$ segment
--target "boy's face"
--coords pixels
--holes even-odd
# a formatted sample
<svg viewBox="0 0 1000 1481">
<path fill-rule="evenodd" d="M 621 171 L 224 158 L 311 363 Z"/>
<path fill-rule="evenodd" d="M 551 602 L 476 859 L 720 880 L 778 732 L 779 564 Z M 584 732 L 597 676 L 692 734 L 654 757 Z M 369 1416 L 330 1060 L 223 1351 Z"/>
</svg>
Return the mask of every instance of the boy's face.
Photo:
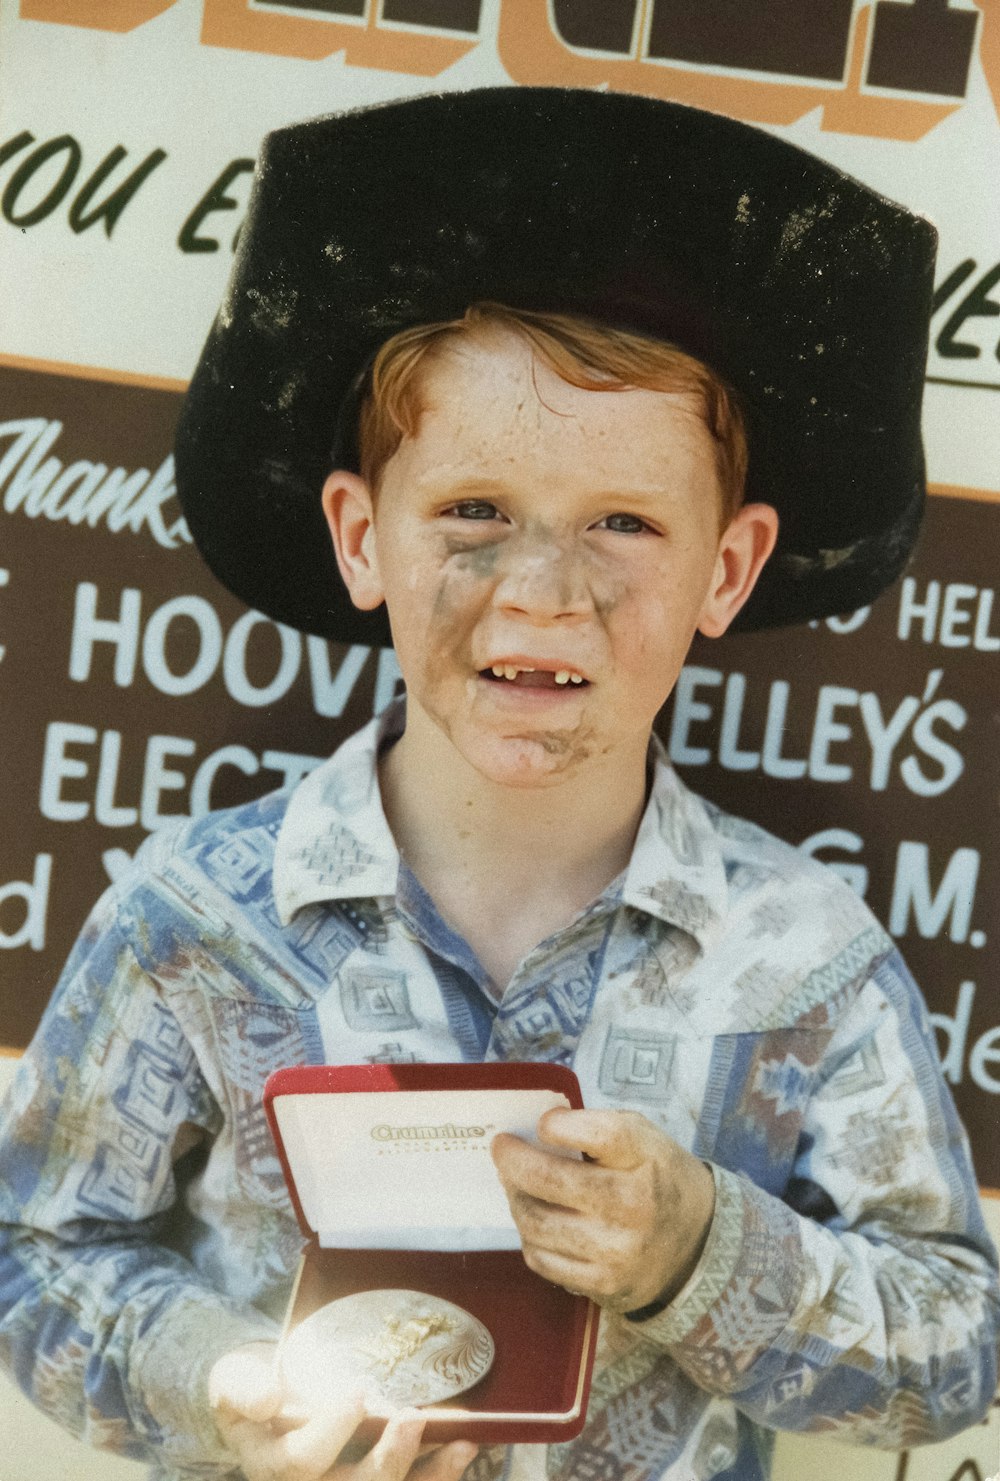
<svg viewBox="0 0 1000 1481">
<path fill-rule="evenodd" d="M 673 687 L 695 631 L 722 632 L 748 592 L 735 596 L 729 531 L 722 534 L 712 439 L 691 397 L 644 390 L 596 392 L 572 387 L 536 359 L 519 336 L 498 333 L 451 343 L 425 369 L 417 434 L 404 439 L 385 467 L 376 501 L 353 475 L 331 475 L 324 497 L 345 577 L 357 604 L 370 608 L 385 599 L 411 710 L 417 707 L 482 775 L 502 784 L 525 786 L 558 784 L 596 759 L 642 765 L 653 719 Z"/>
</svg>

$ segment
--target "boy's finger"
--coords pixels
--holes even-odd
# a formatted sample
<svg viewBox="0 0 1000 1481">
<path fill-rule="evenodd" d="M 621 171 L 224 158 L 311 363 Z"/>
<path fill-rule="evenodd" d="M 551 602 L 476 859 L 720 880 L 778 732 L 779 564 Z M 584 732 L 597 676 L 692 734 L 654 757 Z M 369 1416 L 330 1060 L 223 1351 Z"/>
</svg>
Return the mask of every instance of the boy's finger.
<svg viewBox="0 0 1000 1481">
<path fill-rule="evenodd" d="M 507 1188 L 579 1213 L 593 1213 L 598 1210 L 610 1211 L 609 1205 L 616 1197 L 613 1181 L 624 1163 L 614 1166 L 591 1157 L 584 1161 L 567 1157 L 502 1131 L 493 1140 L 490 1150 L 502 1183 Z"/>
<path fill-rule="evenodd" d="M 508 1192 L 528 1195 L 541 1201 L 575 1211 L 586 1209 L 592 1201 L 592 1192 L 588 1190 L 587 1182 L 598 1169 L 589 1168 L 584 1164 L 546 1151 L 508 1133 L 500 1133 L 493 1138 L 491 1150 L 498 1173 Z"/>
<path fill-rule="evenodd" d="M 426 1418 L 415 1409 L 403 1409 L 393 1415 L 375 1446 L 353 1472 L 356 1481 L 403 1481 L 417 1459 Z"/>
<path fill-rule="evenodd" d="M 575 1295 L 586 1295 L 596 1299 L 595 1268 L 590 1262 L 576 1258 L 568 1254 L 539 1247 L 532 1246 L 525 1250 L 525 1258 L 531 1269 L 543 1278 Z"/>
<path fill-rule="evenodd" d="M 279 1412 L 286 1396 L 285 1384 L 274 1366 L 274 1345 L 264 1347 L 239 1349 L 227 1354 L 217 1362 L 212 1371 L 209 1389 L 210 1405 L 223 1417 L 240 1417 L 258 1423 L 265 1423 Z"/>
<path fill-rule="evenodd" d="M 538 1138 L 546 1145 L 580 1152 L 602 1166 L 622 1171 L 638 1167 L 648 1156 L 647 1137 L 651 1124 L 638 1113 L 621 1111 L 577 1110 L 556 1108 L 542 1114 L 537 1127 Z"/>
<path fill-rule="evenodd" d="M 524 1250 L 543 1251 L 600 1266 L 619 1265 L 633 1257 L 635 1242 L 629 1231 L 600 1220 L 554 1208 L 534 1200 L 518 1201 L 514 1214 Z"/>
<path fill-rule="evenodd" d="M 421 1461 L 417 1473 L 420 1481 L 458 1481 L 477 1454 L 479 1448 L 468 1441 L 454 1441 L 443 1446 Z"/>
<path fill-rule="evenodd" d="M 286 1472 L 293 1477 L 320 1477 L 330 1469 L 356 1430 L 366 1412 L 363 1392 L 357 1390 L 337 1395 L 328 1408 L 312 1411 L 306 1423 L 298 1428 L 290 1430 L 274 1441 L 274 1457 L 277 1462 L 276 1475 L 281 1476 Z"/>
<path fill-rule="evenodd" d="M 270 1481 L 282 1474 L 284 1458 L 280 1450 L 280 1440 L 274 1436 L 268 1426 L 241 1419 L 227 1428 L 227 1445 L 240 1463 L 240 1472 L 252 1481 Z"/>
</svg>

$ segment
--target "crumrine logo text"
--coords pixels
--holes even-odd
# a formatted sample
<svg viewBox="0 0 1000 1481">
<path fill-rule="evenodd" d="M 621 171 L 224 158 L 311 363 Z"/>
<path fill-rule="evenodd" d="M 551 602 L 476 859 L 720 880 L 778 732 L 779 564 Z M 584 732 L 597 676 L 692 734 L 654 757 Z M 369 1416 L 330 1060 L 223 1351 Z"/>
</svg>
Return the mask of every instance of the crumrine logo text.
<svg viewBox="0 0 1000 1481">
<path fill-rule="evenodd" d="M 439 1124 L 417 1124 L 407 1125 L 380 1123 L 371 1128 L 370 1137 L 380 1145 L 380 1152 L 481 1150 L 485 1148 L 487 1139 L 495 1129 L 495 1125 L 458 1125 L 452 1122 Z"/>
</svg>

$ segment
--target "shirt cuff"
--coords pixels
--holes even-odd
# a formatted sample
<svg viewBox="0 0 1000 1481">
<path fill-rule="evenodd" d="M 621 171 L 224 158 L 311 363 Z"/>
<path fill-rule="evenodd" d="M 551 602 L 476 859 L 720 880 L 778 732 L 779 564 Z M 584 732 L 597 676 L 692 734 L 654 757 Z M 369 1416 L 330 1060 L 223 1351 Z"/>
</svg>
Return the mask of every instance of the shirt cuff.
<svg viewBox="0 0 1000 1481">
<path fill-rule="evenodd" d="M 787 1324 L 798 1303 L 803 1279 L 797 1216 L 783 1204 L 741 1175 L 709 1163 L 716 1185 L 715 1213 L 702 1254 L 689 1280 L 664 1310 L 634 1324 L 637 1332 L 658 1345 L 675 1349 L 690 1345 L 691 1355 L 706 1355 L 720 1343 L 726 1347 L 731 1363 L 741 1370 L 748 1366 Z M 733 1338 L 744 1349 L 738 1354 L 733 1348 Z"/>
<path fill-rule="evenodd" d="M 222 1441 L 208 1399 L 208 1379 L 211 1368 L 220 1357 L 237 1347 L 256 1341 L 278 1342 L 280 1326 L 252 1308 L 237 1309 L 207 1294 L 182 1297 L 153 1319 L 133 1347 L 130 1365 L 131 1385 L 162 1435 L 157 1449 L 177 1465 L 219 1464 L 230 1468 L 235 1464 L 233 1455 Z"/>
</svg>

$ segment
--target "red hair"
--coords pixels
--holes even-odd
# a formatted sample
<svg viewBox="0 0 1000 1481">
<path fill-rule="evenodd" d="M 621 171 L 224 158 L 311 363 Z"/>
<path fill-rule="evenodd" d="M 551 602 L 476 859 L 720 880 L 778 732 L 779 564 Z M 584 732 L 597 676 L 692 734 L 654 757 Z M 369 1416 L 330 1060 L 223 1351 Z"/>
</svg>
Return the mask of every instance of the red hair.
<svg viewBox="0 0 1000 1481">
<path fill-rule="evenodd" d="M 494 329 L 508 330 L 526 340 L 542 362 L 571 385 L 594 391 L 643 389 L 690 395 L 696 399 L 702 419 L 713 439 L 723 523 L 727 523 L 742 503 L 748 456 L 745 420 L 737 395 L 709 366 L 670 344 L 573 316 L 516 310 L 489 301 L 472 304 L 461 319 L 417 325 L 394 336 L 381 347 L 373 363 L 370 384 L 359 413 L 358 440 L 361 475 L 375 492 L 383 470 L 405 436 L 415 436 L 421 412 L 422 369 L 448 341 Z"/>
</svg>

